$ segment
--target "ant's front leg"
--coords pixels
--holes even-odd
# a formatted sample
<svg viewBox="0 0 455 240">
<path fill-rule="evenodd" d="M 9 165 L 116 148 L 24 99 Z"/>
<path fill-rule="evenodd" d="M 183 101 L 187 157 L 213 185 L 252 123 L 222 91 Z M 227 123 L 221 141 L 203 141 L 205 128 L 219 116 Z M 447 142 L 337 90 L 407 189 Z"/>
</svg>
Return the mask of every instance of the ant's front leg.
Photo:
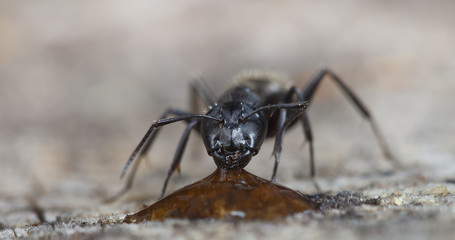
<svg viewBox="0 0 455 240">
<path fill-rule="evenodd" d="M 300 117 L 302 120 L 306 139 L 309 143 L 310 153 L 310 169 L 311 178 L 313 179 L 315 172 L 314 162 L 313 139 L 311 130 L 309 122 L 306 111 L 301 111 L 289 110 L 281 109 L 279 115 L 277 124 L 278 126 L 278 131 L 276 137 L 273 153 L 275 157 L 275 162 L 272 176 L 271 181 L 274 182 L 276 178 L 277 170 L 278 167 L 284 134 L 285 129 L 296 121 Z M 297 87 L 293 86 L 287 92 L 284 97 L 284 103 L 290 103 L 295 102 L 294 97 L 297 96 L 297 102 L 305 102 L 302 92 Z M 318 184 L 314 183 L 317 190 L 319 190 Z M 292 115 L 288 116 L 290 112 Z"/>
<path fill-rule="evenodd" d="M 315 176 L 315 162 L 314 157 L 313 136 L 308 116 L 308 114 L 306 111 L 301 115 L 300 120 L 301 120 L 306 141 L 307 141 L 309 146 L 310 164 L 310 176 L 314 186 L 317 191 L 320 192 L 320 188 L 314 178 Z M 285 96 L 285 100 L 286 102 L 290 102 L 294 101 L 294 96 L 296 96 L 299 102 L 305 101 L 303 95 L 303 94 L 300 90 L 300 89 L 293 85 Z"/>
<path fill-rule="evenodd" d="M 315 173 L 314 148 L 313 145 L 313 136 L 307 112 L 305 111 L 302 115 L 300 119 L 302 122 L 303 129 L 305 136 L 306 142 L 307 140 L 309 145 L 310 163 L 310 175 L 313 180 Z M 300 90 L 300 89 L 293 85 L 285 96 L 285 100 L 286 102 L 290 102 L 294 101 L 294 96 L 296 96 L 298 101 L 305 101 L 303 94 Z"/>
<path fill-rule="evenodd" d="M 180 174 L 180 163 L 189 138 L 189 136 L 191 132 L 194 128 L 200 124 L 200 120 L 198 118 L 197 120 L 193 120 L 189 123 L 184 132 L 178 144 L 177 150 L 176 151 L 170 168 L 167 174 L 159 199 L 160 199 L 164 196 L 168 183 L 169 180 L 171 176 L 175 171 L 177 169 Z"/>
<path fill-rule="evenodd" d="M 136 148 L 126 164 L 122 173 L 122 177 L 123 177 L 132 163 L 133 165 L 130 173 L 123 188 L 114 196 L 106 200 L 106 202 L 112 202 L 119 198 L 131 188 L 139 165 L 141 161 L 148 152 L 153 142 L 159 131 L 159 128 L 152 129 L 152 126 Z M 170 115 L 178 116 L 182 120 L 186 121 L 188 125 L 179 143 L 170 169 L 167 175 L 161 194 L 161 198 L 164 194 L 168 181 L 173 172 L 178 168 L 184 150 L 191 130 L 195 129 L 200 132 L 198 121 L 193 120 L 190 118 L 198 118 L 198 116 L 189 114 L 184 111 L 173 108 L 168 108 L 162 115 L 160 119 L 165 120 Z M 193 81 L 191 85 L 191 90 L 190 94 L 192 98 L 193 108 L 195 108 L 195 99 L 199 96 L 207 105 L 211 105 L 215 104 L 214 98 L 210 91 L 201 78 L 200 80 Z M 135 161 L 134 160 L 139 151 L 139 160 Z"/>
<path fill-rule="evenodd" d="M 276 132 L 276 137 L 274 147 L 273 154 L 275 158 L 275 162 L 271 179 L 271 182 L 275 182 L 276 178 L 277 171 L 280 159 L 280 157 L 284 135 L 285 130 L 301 116 L 304 112 L 306 108 L 306 107 L 299 110 L 292 111 L 290 116 L 288 116 L 287 111 L 283 109 L 280 109 L 279 122 L 279 129 L 277 133 Z"/>
<path fill-rule="evenodd" d="M 152 126 L 138 145 L 128 160 L 125 166 L 121 176 L 122 177 L 125 175 L 132 163 L 133 165 L 131 171 L 126 181 L 124 186 L 118 193 L 111 197 L 105 200 L 105 202 L 113 202 L 127 192 L 132 186 L 139 165 L 141 161 L 146 155 L 159 131 L 160 128 L 156 128 L 152 129 Z M 179 117 L 189 116 L 190 115 L 181 110 L 173 108 L 168 108 L 162 115 L 160 119 L 166 119 L 168 116 L 173 115 Z M 138 160 L 134 161 L 138 152 L 139 152 Z"/>
</svg>

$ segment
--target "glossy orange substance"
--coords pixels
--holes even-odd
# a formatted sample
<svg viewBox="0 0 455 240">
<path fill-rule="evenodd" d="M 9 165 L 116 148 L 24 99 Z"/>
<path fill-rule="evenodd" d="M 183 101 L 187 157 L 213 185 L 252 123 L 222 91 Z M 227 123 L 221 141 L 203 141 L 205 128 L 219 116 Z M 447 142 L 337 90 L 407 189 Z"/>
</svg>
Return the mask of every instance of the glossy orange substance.
<svg viewBox="0 0 455 240">
<path fill-rule="evenodd" d="M 180 189 L 150 206 L 132 215 L 125 217 L 124 222 L 133 223 L 141 222 L 145 220 L 163 220 L 169 218 L 192 219 L 241 219 L 272 220 L 310 209 L 317 209 L 319 206 L 307 197 L 291 189 L 272 183 L 269 181 L 256 176 L 242 169 L 235 169 L 229 170 L 217 169 L 213 174 L 202 180 Z"/>
</svg>

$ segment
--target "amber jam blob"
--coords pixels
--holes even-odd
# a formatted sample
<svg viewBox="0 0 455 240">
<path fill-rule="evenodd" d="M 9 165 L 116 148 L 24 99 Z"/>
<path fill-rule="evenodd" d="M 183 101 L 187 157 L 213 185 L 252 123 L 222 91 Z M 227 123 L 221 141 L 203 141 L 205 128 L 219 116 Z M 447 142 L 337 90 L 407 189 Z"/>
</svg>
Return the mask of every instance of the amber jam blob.
<svg viewBox="0 0 455 240">
<path fill-rule="evenodd" d="M 257 220 L 272 220 L 285 217 L 293 214 L 313 209 L 318 209 L 319 205 L 304 195 L 288 188 L 279 185 L 254 175 L 242 169 L 222 169 L 218 168 L 214 173 L 202 180 L 182 188 L 162 199 L 150 206 L 134 214 L 125 217 L 124 222 L 131 223 L 136 223 L 148 220 L 162 220 L 170 218 L 183 219 L 234 219 Z"/>
</svg>

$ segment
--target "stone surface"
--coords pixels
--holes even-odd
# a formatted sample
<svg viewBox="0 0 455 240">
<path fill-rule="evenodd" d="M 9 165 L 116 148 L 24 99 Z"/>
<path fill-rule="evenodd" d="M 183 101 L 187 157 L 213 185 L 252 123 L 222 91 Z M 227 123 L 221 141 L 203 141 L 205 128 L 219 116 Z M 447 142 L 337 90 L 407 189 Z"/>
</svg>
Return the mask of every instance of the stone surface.
<svg viewBox="0 0 455 240">
<path fill-rule="evenodd" d="M 0 7 L 0 238 L 28 237 L 56 239 L 66 238 L 195 239 L 205 238 L 228 239 L 299 239 L 303 237 L 322 239 L 452 239 L 454 234 L 455 152 L 454 96 L 455 82 L 455 18 L 453 1 L 340 1 L 274 1 L 212 2 L 189 0 L 179 4 L 144 1 L 113 2 L 109 1 L 38 2 L 28 1 L 1 1 Z M 125 217 L 156 201 L 184 125 L 176 124 L 163 129 L 145 162 L 141 164 L 133 189 L 113 204 L 105 204 L 104 199 L 120 190 L 124 182 L 119 176 L 127 158 L 149 126 L 170 106 L 190 111 L 188 87 L 191 77 L 203 76 L 211 90 L 218 95 L 231 85 L 230 78 L 240 71 L 251 68 L 283 71 L 301 88 L 316 70 L 324 67 L 332 69 L 360 96 L 375 117 L 395 155 L 405 166 L 400 169 L 393 168 L 383 157 L 369 127 L 330 79 L 323 80 L 308 111 L 315 141 L 316 181 L 326 195 L 318 199 L 327 206 L 322 212 L 311 212 L 272 222 L 198 221 L 176 220 L 130 224 L 118 223 Z M 277 178 L 278 183 L 304 193 L 314 194 L 315 190 L 309 178 L 308 150 L 299 125 L 286 133 Z M 206 152 L 199 137 L 193 134 L 181 165 L 181 176 L 171 178 L 168 193 L 209 175 L 216 166 Z M 245 170 L 268 180 L 272 172 L 273 161 L 270 157 L 274 142 L 269 140 Z"/>
</svg>

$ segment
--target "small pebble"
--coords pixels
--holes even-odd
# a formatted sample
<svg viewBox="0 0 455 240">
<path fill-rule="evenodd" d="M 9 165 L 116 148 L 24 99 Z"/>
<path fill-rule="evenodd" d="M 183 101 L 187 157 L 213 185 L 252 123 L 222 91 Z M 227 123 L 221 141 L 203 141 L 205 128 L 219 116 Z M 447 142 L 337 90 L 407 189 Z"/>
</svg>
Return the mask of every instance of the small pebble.
<svg viewBox="0 0 455 240">
<path fill-rule="evenodd" d="M 443 197 L 447 195 L 448 194 L 448 190 L 446 186 L 444 185 L 439 185 L 437 186 L 436 186 L 431 189 L 430 188 L 429 194 L 434 195 L 443 196 Z"/>
<path fill-rule="evenodd" d="M 402 196 L 397 196 L 393 197 L 392 201 L 395 206 L 399 206 L 403 205 L 403 200 Z"/>
</svg>

